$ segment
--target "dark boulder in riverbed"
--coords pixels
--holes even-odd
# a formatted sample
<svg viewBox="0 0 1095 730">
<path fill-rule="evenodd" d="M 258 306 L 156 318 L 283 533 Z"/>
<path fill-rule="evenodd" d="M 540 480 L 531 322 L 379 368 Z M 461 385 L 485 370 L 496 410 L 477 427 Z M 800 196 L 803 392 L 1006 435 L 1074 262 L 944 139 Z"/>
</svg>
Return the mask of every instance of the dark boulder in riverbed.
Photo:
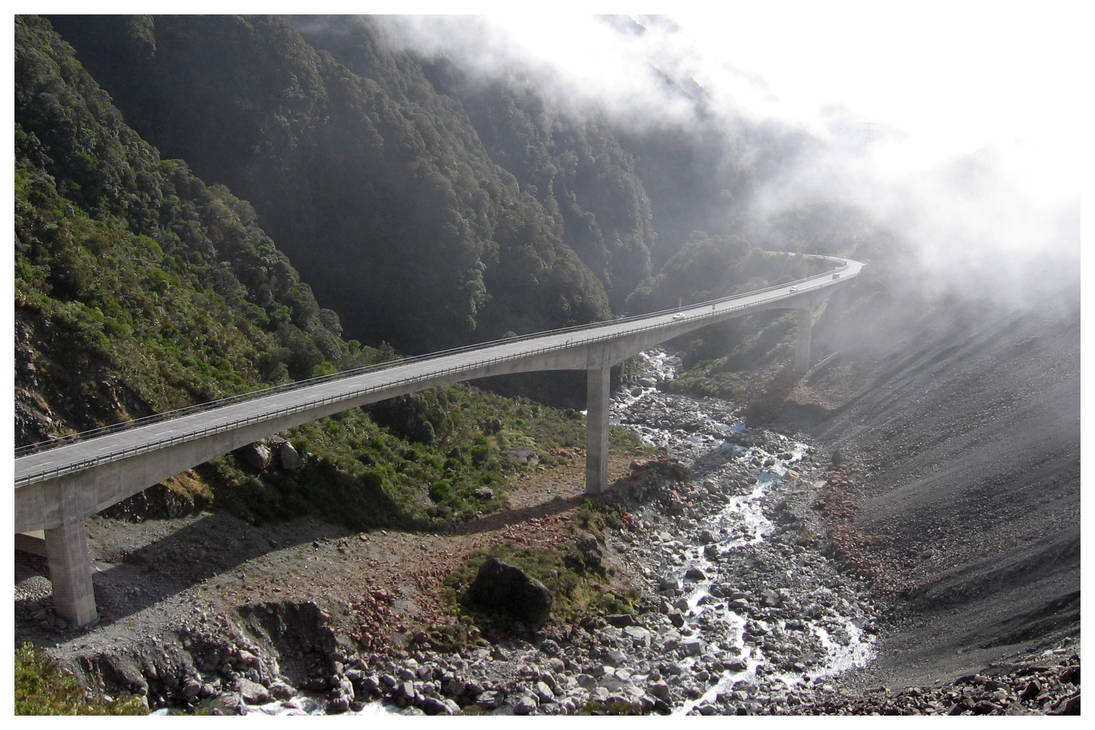
<svg viewBox="0 0 1095 730">
<path fill-rule="evenodd" d="M 269 448 L 264 442 L 256 442 L 243 447 L 236 451 L 238 455 L 248 466 L 257 471 L 264 471 L 271 461 L 271 453 Z"/>
<path fill-rule="evenodd" d="M 542 626 L 547 620 L 552 602 L 551 593 L 541 582 L 533 578 L 519 568 L 493 557 L 486 560 L 480 567 L 477 576 L 464 596 L 468 602 L 490 612 L 502 612 L 535 628 Z"/>
</svg>

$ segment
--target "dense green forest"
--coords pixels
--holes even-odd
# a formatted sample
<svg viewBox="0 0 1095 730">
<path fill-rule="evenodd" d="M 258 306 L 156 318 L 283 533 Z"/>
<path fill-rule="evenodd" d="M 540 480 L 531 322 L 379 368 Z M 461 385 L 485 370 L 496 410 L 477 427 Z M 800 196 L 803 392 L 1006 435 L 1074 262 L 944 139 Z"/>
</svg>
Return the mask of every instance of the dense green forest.
<svg viewBox="0 0 1095 730">
<path fill-rule="evenodd" d="M 44 19 L 19 18 L 16 25 L 15 314 L 16 359 L 15 408 L 17 445 L 396 356 L 390 346 L 371 347 L 343 338 L 339 315 L 319 305 L 286 256 L 257 223 L 255 210 L 221 185 L 205 185 L 182 160 L 166 160 L 122 121 L 122 116 Z M 505 449 L 534 444 L 548 464 L 554 449 L 580 445 L 581 416 L 454 386 L 348 413 L 286 433 L 304 459 L 300 470 L 254 470 L 232 454 L 175 479 L 165 488 L 171 497 L 121 506 L 122 513 L 218 503 L 256 521 L 317 511 L 349 524 L 443 524 L 499 503 L 504 472 L 518 468 L 505 458 Z"/>
<path fill-rule="evenodd" d="M 254 209 L 221 186 L 207 186 L 180 160 L 165 160 L 124 123 L 121 115 L 44 20 L 18 19 L 16 36 L 15 277 L 17 347 L 41 351 L 42 358 L 18 359 L 29 382 L 49 381 L 68 393 L 59 411 L 65 422 L 78 429 L 95 425 L 97 419 L 134 416 L 203 401 L 272 382 L 309 377 L 318 370 L 342 368 L 369 361 L 372 355 L 357 342 L 342 340 L 339 315 L 319 307 L 309 287 L 256 222 Z M 87 404 L 114 403 L 115 414 L 97 413 Z M 43 434 L 29 421 L 19 440 Z"/>
<path fill-rule="evenodd" d="M 15 421 L 19 444 L 418 352 L 670 306 L 802 275 L 805 263 L 792 257 L 764 255 L 735 217 L 763 168 L 730 153 L 746 139 L 727 133 L 687 140 L 668 129 L 624 133 L 598 113 L 579 118 L 553 110 L 521 74 L 492 79 L 475 78 L 444 57 L 426 58 L 389 46 L 379 25 L 369 18 L 342 18 L 337 25 L 315 18 L 156 16 L 15 18 Z M 506 448 L 531 445 L 550 463 L 554 449 L 580 445 L 579 415 L 459 386 L 344 414 L 285 434 L 305 457 L 301 473 L 251 470 L 236 456 L 226 456 L 166 485 L 187 504 L 228 503 L 255 520 L 319 509 L 301 485 L 320 480 L 333 492 L 328 504 L 352 505 L 333 517 L 355 523 L 439 525 L 498 503 L 503 495 L 483 497 L 504 481 Z M 782 319 L 751 353 L 777 357 L 790 324 Z M 710 355 L 719 335 L 689 345 L 697 357 Z"/>
<path fill-rule="evenodd" d="M 115 99 L 130 124 L 166 156 L 182 158 L 204 179 L 222 183 L 254 205 L 264 229 L 299 266 L 323 303 L 339 311 L 349 335 L 389 341 L 404 352 L 419 352 L 519 332 L 596 320 L 610 314 L 604 287 L 563 239 L 562 228 L 512 176 L 493 163 L 454 100 L 436 94 L 418 61 L 370 43 L 365 26 L 354 63 L 360 74 L 308 44 L 287 20 L 275 18 L 56 18 L 61 33 L 74 44 L 94 76 Z"/>
<path fill-rule="evenodd" d="M 338 311 L 347 334 L 364 342 L 388 341 L 402 352 L 416 352 L 593 320 L 624 311 L 628 296 L 641 285 L 649 289 L 659 269 L 698 230 L 722 234 L 746 205 L 758 170 L 740 148 L 744 139 L 715 129 L 697 141 L 671 128 L 626 134 L 615 131 L 603 114 L 577 118 L 552 109 L 521 74 L 491 80 L 473 76 L 443 57 L 425 58 L 392 48 L 371 18 L 160 17 L 60 16 L 52 21 L 135 129 L 167 157 L 184 159 L 201 179 L 223 184 L 253 205 L 263 228 L 294 261 L 322 305 Z"/>
</svg>

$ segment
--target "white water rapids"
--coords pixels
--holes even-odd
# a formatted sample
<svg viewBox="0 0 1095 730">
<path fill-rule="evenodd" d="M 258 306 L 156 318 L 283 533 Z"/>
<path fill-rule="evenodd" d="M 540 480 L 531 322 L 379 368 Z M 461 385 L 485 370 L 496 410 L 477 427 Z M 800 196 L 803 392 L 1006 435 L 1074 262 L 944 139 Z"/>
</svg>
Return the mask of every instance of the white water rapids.
<svg viewBox="0 0 1095 730">
<path fill-rule="evenodd" d="M 676 566 L 676 577 L 681 580 L 687 591 L 682 613 L 686 628 L 694 627 L 707 643 L 707 653 L 719 653 L 723 662 L 737 660 L 734 668 L 709 681 L 707 690 L 699 697 L 673 708 L 673 715 L 683 715 L 733 689 L 737 683 L 757 682 L 757 668 L 768 661 L 759 647 L 746 645 L 744 636 L 747 619 L 727 604 L 710 601 L 711 576 L 717 573 L 716 559 L 707 558 L 708 552 L 718 554 L 761 542 L 775 527 L 763 512 L 767 493 L 787 475 L 811 447 L 776 433 L 780 443 L 779 453 L 790 453 L 790 458 L 776 459 L 774 454 L 755 446 L 743 447 L 699 430 L 687 432 L 634 423 L 624 415 L 643 399 L 664 397 L 658 389 L 649 385 L 620 394 L 614 400 L 615 421 L 632 429 L 645 441 L 685 460 L 718 457 L 762 465 L 748 494 L 730 497 L 721 511 L 707 519 L 701 526 L 720 537 L 715 546 L 683 545 L 673 539 L 663 543 L 667 564 Z M 851 617 L 829 615 L 814 619 L 803 618 L 802 623 L 824 649 L 825 655 L 804 671 L 767 674 L 768 679 L 777 678 L 788 686 L 831 676 L 868 664 L 874 657 L 874 637 L 864 632 Z M 647 367 L 662 382 L 675 378 L 681 366 L 680 358 L 659 349 L 639 355 Z M 673 399 L 673 408 L 684 413 L 692 403 L 692 420 L 706 421 L 702 401 L 679 397 Z M 747 428 L 744 422 L 729 424 L 729 433 L 741 433 Z M 706 578 L 693 581 L 684 577 L 693 569 Z M 774 628 L 760 620 L 762 630 Z M 717 627 L 716 635 L 711 635 L 710 628 Z M 777 628 L 786 629 L 785 620 Z M 727 429 L 712 428 L 716 433 Z"/>
<path fill-rule="evenodd" d="M 874 655 L 874 636 L 864 629 L 864 614 L 855 604 L 855 591 L 846 588 L 821 556 L 786 550 L 787 544 L 769 546 L 779 527 L 769 519 L 773 498 L 783 484 L 802 486 L 804 461 L 811 451 L 810 445 L 773 432 L 751 432 L 726 402 L 667 394 L 657 387 L 676 376 L 681 360 L 660 349 L 641 355 L 646 370 L 638 385 L 613 395 L 612 420 L 634 430 L 643 440 L 691 466 L 708 495 L 718 495 L 709 514 L 680 523 L 655 512 L 645 512 L 645 534 L 620 549 L 659 579 L 650 587 L 676 619 L 672 626 L 664 616 L 648 651 L 629 656 L 619 668 L 605 667 L 638 687 L 687 681 L 694 687 L 683 700 L 679 691 L 668 707 L 674 715 L 728 710 L 727 697 L 746 703 L 776 694 L 779 689 L 811 683 L 869 663 Z M 248 714 L 325 714 L 323 699 L 300 694 L 292 700 L 245 708 Z M 379 699 L 350 714 L 422 714 L 413 707 L 401 709 Z M 766 560 L 760 580 L 739 575 L 744 565 Z M 795 594 L 780 598 L 778 611 L 764 597 L 765 589 Z M 700 647 L 687 656 L 679 653 L 680 644 Z M 677 645 L 661 641 L 675 631 L 679 633 Z M 667 593 L 658 592 L 666 580 L 675 587 Z M 579 708 L 589 695 L 574 696 Z M 568 680 L 571 692 L 582 691 Z M 820 482 L 809 481 L 809 487 L 816 490 Z"/>
</svg>

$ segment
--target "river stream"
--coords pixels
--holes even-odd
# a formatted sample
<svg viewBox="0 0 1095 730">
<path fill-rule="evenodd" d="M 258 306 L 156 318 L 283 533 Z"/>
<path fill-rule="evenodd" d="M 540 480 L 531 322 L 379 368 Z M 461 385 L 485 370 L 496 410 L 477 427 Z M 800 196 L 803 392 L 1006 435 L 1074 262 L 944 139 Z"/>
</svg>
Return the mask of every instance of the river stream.
<svg viewBox="0 0 1095 730">
<path fill-rule="evenodd" d="M 674 594 L 682 631 L 702 636 L 707 657 L 715 656 L 725 668 L 720 672 L 706 672 L 702 694 L 674 706 L 673 714 L 687 714 L 740 687 L 739 695 L 747 695 L 748 686 L 817 682 L 853 668 L 865 666 L 874 656 L 874 637 L 862 628 L 870 622 L 855 601 L 834 601 L 830 610 L 818 610 L 817 604 L 805 603 L 803 615 L 794 616 L 792 610 L 751 617 L 745 594 L 727 601 L 726 586 L 741 582 L 734 570 L 741 558 L 755 552 L 777 528 L 766 513 L 772 506 L 771 493 L 787 479 L 800 479 L 804 459 L 811 451 L 809 444 L 767 431 L 750 438 L 751 429 L 721 401 L 666 394 L 657 387 L 676 377 L 681 360 L 660 348 L 640 356 L 649 374 L 640 378 L 640 385 L 620 392 L 613 400 L 613 420 L 635 430 L 646 443 L 662 448 L 703 475 L 709 491 L 725 492 L 721 509 L 689 521 L 699 540 L 679 539 L 671 531 L 655 530 L 643 556 L 660 576 L 653 588 Z M 783 569 L 784 583 L 821 589 L 824 585 L 810 569 L 811 562 L 798 555 Z M 765 655 L 764 642 L 750 640 L 772 634 L 792 637 L 791 641 L 775 647 L 783 657 L 774 661 Z M 777 592 L 771 603 L 793 601 Z M 828 575 L 841 583 L 851 583 L 845 576 Z M 854 611 L 841 612 L 843 605 L 853 605 Z M 677 419 L 667 420 L 664 414 L 677 414 Z M 853 597 L 860 586 L 850 586 Z M 690 668 L 703 662 L 693 659 Z"/>
<path fill-rule="evenodd" d="M 874 654 L 873 613 L 865 588 L 824 556 L 808 521 L 809 504 L 824 480 L 825 466 L 807 442 L 745 424 L 730 402 L 665 393 L 664 386 L 681 368 L 678 357 L 660 349 L 641 354 L 642 372 L 636 382 L 613 395 L 611 417 L 689 468 L 692 479 L 674 489 L 658 488 L 644 497 L 632 489 L 620 499 L 635 528 L 609 537 L 608 552 L 646 582 L 645 589 L 655 609 L 634 620 L 563 629 L 537 642 L 473 649 L 460 658 L 439 655 L 414 663 L 410 671 L 396 663 L 375 667 L 375 686 L 390 688 L 387 699 L 366 703 L 359 714 L 454 712 L 471 697 L 483 711 L 495 714 L 569 714 L 595 703 L 621 702 L 663 714 L 749 714 L 793 711 L 795 692 L 826 691 L 826 679 L 870 662 Z M 249 714 L 323 714 L 328 706 L 323 698 L 300 695 L 292 700 L 245 708 Z"/>
</svg>

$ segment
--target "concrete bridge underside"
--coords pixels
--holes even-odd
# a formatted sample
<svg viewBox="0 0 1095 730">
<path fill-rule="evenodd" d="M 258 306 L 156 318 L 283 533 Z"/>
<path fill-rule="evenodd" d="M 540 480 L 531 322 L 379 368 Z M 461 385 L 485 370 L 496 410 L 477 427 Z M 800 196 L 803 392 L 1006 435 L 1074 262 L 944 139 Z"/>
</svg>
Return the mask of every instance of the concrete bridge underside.
<svg viewBox="0 0 1095 730">
<path fill-rule="evenodd" d="M 16 459 L 15 533 L 43 532 L 57 614 L 82 627 L 97 621 L 92 574 L 84 525 L 85 518 L 166 479 L 223 454 L 301 424 L 381 400 L 455 382 L 516 373 L 555 370 L 585 370 L 587 374 L 587 441 L 586 492 L 596 494 L 607 488 L 608 437 L 611 367 L 663 342 L 727 319 L 772 308 L 798 310 L 794 368 L 803 372 L 809 365 L 813 308 L 838 285 L 857 275 L 860 263 L 842 260 L 843 279 L 829 274 L 801 281 L 795 289 L 783 286 L 652 315 L 492 344 L 347 376 L 85 440 Z"/>
</svg>

